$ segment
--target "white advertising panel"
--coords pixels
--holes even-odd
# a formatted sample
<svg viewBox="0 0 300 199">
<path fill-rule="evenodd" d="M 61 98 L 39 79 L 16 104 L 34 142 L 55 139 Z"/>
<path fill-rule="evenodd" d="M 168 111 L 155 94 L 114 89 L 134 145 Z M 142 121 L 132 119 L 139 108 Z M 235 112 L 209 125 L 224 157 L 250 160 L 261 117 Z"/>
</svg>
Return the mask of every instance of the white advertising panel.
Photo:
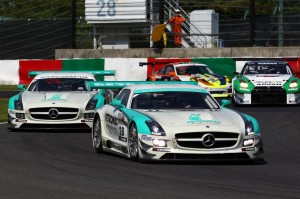
<svg viewBox="0 0 300 199">
<path fill-rule="evenodd" d="M 85 18 L 88 23 L 118 23 L 139 22 L 146 22 L 146 0 L 85 0 Z"/>
<path fill-rule="evenodd" d="M 1 69 L 0 76 L 0 85 L 18 85 L 19 83 L 19 72 L 18 74 L 19 68 L 19 60 L 1 60 L 0 63 L 0 71 Z"/>
</svg>

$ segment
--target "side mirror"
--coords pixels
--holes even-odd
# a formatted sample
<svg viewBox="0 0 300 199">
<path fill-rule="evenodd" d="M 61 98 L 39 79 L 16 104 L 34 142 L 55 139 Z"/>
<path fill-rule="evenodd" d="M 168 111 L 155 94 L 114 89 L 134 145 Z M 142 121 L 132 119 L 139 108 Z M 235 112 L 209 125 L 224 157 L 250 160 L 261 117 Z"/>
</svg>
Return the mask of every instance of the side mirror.
<svg viewBox="0 0 300 199">
<path fill-rule="evenodd" d="M 19 89 L 23 91 L 26 89 L 25 85 L 24 84 L 20 84 L 16 87 Z"/>
<path fill-rule="evenodd" d="M 231 101 L 227 100 L 222 100 L 221 103 L 222 103 L 222 107 L 225 107 L 232 104 Z"/>
<path fill-rule="evenodd" d="M 121 102 L 121 100 L 114 99 L 113 101 L 112 99 L 111 105 L 113 106 L 122 107 L 120 108 L 125 107 Z"/>
</svg>

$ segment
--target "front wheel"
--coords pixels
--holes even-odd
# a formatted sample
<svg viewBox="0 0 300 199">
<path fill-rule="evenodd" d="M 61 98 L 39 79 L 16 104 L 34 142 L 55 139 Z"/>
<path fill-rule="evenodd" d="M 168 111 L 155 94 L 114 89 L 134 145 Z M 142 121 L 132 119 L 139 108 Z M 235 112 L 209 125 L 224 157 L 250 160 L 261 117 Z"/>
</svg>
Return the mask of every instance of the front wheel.
<svg viewBox="0 0 300 199">
<path fill-rule="evenodd" d="M 101 122 L 99 117 L 97 116 L 94 121 L 93 125 L 92 136 L 93 147 L 94 147 L 96 152 L 98 153 L 102 153 L 103 152 L 102 145 L 102 139 L 101 126 Z"/>
<path fill-rule="evenodd" d="M 135 124 L 132 124 L 130 127 L 128 138 L 128 143 L 129 155 L 131 160 L 136 161 L 140 160 L 139 151 L 139 145 L 138 134 L 137 129 Z"/>
</svg>

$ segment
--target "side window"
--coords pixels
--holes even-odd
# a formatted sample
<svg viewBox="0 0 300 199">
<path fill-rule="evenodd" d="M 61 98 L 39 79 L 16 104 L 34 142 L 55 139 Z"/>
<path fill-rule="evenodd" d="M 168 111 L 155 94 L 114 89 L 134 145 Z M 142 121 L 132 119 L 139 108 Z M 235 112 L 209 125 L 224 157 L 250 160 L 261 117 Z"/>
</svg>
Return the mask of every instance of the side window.
<svg viewBox="0 0 300 199">
<path fill-rule="evenodd" d="M 170 66 L 167 66 L 165 70 L 165 74 L 167 75 L 171 72 L 174 72 L 174 68 L 171 64 Z"/>
<path fill-rule="evenodd" d="M 120 93 L 118 97 L 118 100 L 121 100 L 121 103 L 125 106 L 127 106 L 128 98 L 129 100 L 130 90 L 128 89 L 123 89 Z"/>
<path fill-rule="evenodd" d="M 164 74 L 165 68 L 167 67 L 165 67 L 161 68 L 161 69 L 157 71 L 157 74 Z"/>
</svg>

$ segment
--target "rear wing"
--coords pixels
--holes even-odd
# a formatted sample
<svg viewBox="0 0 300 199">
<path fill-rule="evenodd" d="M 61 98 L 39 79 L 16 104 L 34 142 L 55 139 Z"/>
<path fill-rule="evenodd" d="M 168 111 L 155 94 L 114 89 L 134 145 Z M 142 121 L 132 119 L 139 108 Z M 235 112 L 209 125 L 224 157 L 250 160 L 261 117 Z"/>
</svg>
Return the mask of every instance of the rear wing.
<svg viewBox="0 0 300 199">
<path fill-rule="evenodd" d="M 99 71 L 101 70 L 97 71 L 96 70 L 86 71 L 58 71 L 55 70 L 51 71 L 30 71 L 28 74 L 29 77 L 33 77 L 43 73 L 53 72 L 58 73 L 73 73 L 71 72 L 77 73 L 81 72 L 85 73 L 84 72 L 93 74 L 95 76 L 114 76 L 115 74 L 115 70 L 105 70 Z"/>
<path fill-rule="evenodd" d="M 88 82 L 87 86 L 88 88 L 88 90 L 97 89 L 121 89 L 129 85 L 138 84 L 185 84 L 194 85 L 198 85 L 198 82 L 188 81 L 95 81 L 91 82 Z"/>
</svg>

